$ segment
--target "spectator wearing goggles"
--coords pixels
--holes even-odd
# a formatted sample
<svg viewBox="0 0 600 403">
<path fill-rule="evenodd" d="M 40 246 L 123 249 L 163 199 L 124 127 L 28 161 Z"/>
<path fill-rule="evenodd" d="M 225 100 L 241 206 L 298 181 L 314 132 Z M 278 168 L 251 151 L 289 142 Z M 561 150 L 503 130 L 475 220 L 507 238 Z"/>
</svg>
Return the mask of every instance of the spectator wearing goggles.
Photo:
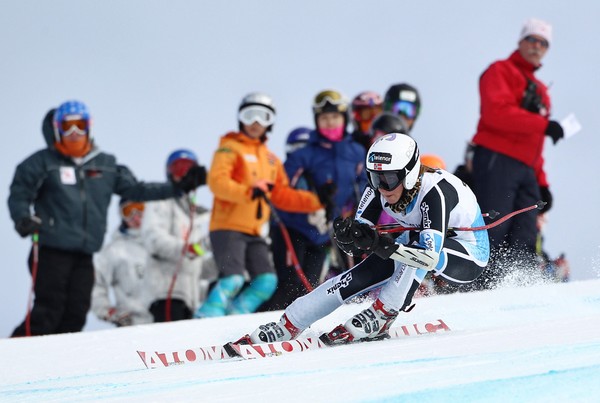
<svg viewBox="0 0 600 403">
<path fill-rule="evenodd" d="M 298 188 L 303 187 L 315 193 L 326 207 L 325 214 L 303 214 L 282 212 L 278 214 L 288 230 L 295 252 L 308 280 L 313 286 L 317 286 L 329 273 L 332 266 L 336 272 L 352 265 L 338 249 L 332 245 L 330 234 L 332 218 L 336 215 L 349 215 L 357 206 L 360 195 L 366 184 L 364 166 L 365 148 L 355 141 L 346 129 L 350 110 L 349 101 L 338 90 L 326 89 L 318 93 L 313 100 L 312 109 L 317 130 L 311 131 L 307 145 L 289 154 L 284 164 L 287 174 L 292 180 L 291 185 Z M 271 231 L 273 259 L 281 280 L 278 289 L 268 305 L 267 309 L 273 310 L 285 308 L 296 298 L 304 294 L 306 290 L 297 277 L 289 274 L 295 271 L 287 258 L 288 254 L 285 239 L 276 225 Z M 329 252 L 336 263 L 323 266 Z"/>
<path fill-rule="evenodd" d="M 354 98 L 351 105 L 352 113 L 352 121 L 354 128 L 352 135 L 355 141 L 359 142 L 367 150 L 371 144 L 371 133 L 370 129 L 373 122 L 382 112 L 383 99 L 378 93 L 371 91 L 363 91 Z"/>
<path fill-rule="evenodd" d="M 22 237 L 33 235 L 38 239 L 39 257 L 34 287 L 36 296 L 32 309 L 25 319 L 13 332 L 12 336 L 56 334 L 82 331 L 90 307 L 94 276 L 93 254 L 101 250 L 106 229 L 108 207 L 113 193 L 132 201 L 145 201 L 171 198 L 194 189 L 201 184 L 196 172 L 187 173 L 178 183 L 145 183 L 137 180 L 131 171 L 111 154 L 104 152 L 94 144 L 90 128 L 91 117 L 87 105 L 75 100 L 65 102 L 49 111 L 43 120 L 42 131 L 48 147 L 37 151 L 21 162 L 16 168 L 10 190 L 8 206 L 17 231 Z M 30 259 L 30 271 L 34 262 Z"/>
<path fill-rule="evenodd" d="M 383 107 L 384 111 L 393 113 L 401 117 L 404 121 L 408 130 L 406 134 L 410 134 L 415 122 L 418 117 L 420 112 L 421 102 L 420 96 L 418 90 L 414 87 L 405 83 L 391 85 L 385 93 Z"/>
<path fill-rule="evenodd" d="M 147 290 L 143 282 L 146 271 L 147 262 L 150 256 L 143 244 L 139 229 L 141 224 L 145 206 L 143 202 L 136 202 L 120 199 L 120 215 L 122 220 L 120 226 L 113 232 L 111 240 L 94 256 L 95 281 L 92 293 L 92 301 L 91 310 L 100 319 L 113 324 L 118 327 L 148 323 L 152 323 L 152 317 L 147 307 L 145 295 Z M 109 297 L 113 294 L 114 298 Z"/>
<path fill-rule="evenodd" d="M 275 119 L 275 106 L 270 96 L 255 92 L 244 97 L 238 109 L 239 132 L 231 132 L 221 137 L 219 147 L 215 153 L 208 177 L 208 184 L 214 196 L 210 227 L 210 239 L 216 264 L 219 272 L 219 279 L 200 308 L 193 314 L 197 318 L 212 317 L 255 312 L 275 291 L 278 279 L 271 259 L 267 236 L 271 205 L 286 211 L 300 213 L 311 213 L 322 208 L 319 198 L 311 192 L 293 189 L 289 185 L 289 180 L 281 162 L 266 146 L 267 133 L 272 130 Z M 245 284 L 245 272 L 250 275 L 250 283 Z"/>
</svg>

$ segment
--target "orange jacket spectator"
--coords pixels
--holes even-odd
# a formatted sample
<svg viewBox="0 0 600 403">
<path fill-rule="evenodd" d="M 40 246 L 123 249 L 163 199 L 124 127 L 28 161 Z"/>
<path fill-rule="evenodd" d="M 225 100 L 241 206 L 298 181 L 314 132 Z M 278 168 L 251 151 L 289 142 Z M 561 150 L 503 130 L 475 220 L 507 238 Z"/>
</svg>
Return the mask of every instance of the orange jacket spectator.
<svg viewBox="0 0 600 403">
<path fill-rule="evenodd" d="M 269 206 L 259 198 L 252 199 L 252 185 L 258 179 L 264 179 L 273 184 L 273 188 L 268 195 L 275 206 L 284 211 L 310 213 L 322 208 L 318 198 L 314 193 L 294 189 L 289 187 L 289 180 L 281 162 L 267 147 L 260 139 L 254 139 L 242 133 L 236 132 L 230 132 L 221 138 L 220 145 L 214 156 L 213 162 L 208 177 L 208 184 L 214 195 L 214 201 L 210 225 L 210 231 L 221 230 L 233 230 L 256 236 L 261 234 L 262 227 L 269 219 Z M 256 212 L 261 211 L 260 217 Z"/>
</svg>

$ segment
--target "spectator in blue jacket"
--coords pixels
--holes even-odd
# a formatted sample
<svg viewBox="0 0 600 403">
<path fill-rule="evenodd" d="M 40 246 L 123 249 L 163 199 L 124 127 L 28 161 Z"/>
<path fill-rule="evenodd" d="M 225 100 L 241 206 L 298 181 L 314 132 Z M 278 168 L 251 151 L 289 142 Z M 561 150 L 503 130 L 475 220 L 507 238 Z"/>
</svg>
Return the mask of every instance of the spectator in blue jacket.
<svg viewBox="0 0 600 403">
<path fill-rule="evenodd" d="M 333 90 L 325 90 L 318 93 L 314 99 L 313 108 L 316 130 L 311 131 L 307 145 L 289 154 L 284 165 L 292 186 L 305 187 L 317 193 L 321 201 L 326 207 L 326 213 L 318 212 L 307 214 L 278 212 L 288 231 L 298 260 L 310 283 L 315 287 L 319 284 L 325 265 L 325 260 L 331 247 L 331 218 L 338 216 L 348 217 L 354 213 L 357 203 L 367 182 L 364 170 L 365 150 L 347 131 L 349 120 L 349 102 L 340 92 Z M 279 280 L 278 289 L 268 304 L 268 309 L 283 309 L 306 291 L 295 273 L 292 263 L 288 258 L 289 250 L 278 227 L 274 226 L 271 232 L 273 257 Z M 337 263 L 346 267 L 352 267 L 352 262 Z M 344 254 L 331 254 L 340 257 Z"/>
</svg>

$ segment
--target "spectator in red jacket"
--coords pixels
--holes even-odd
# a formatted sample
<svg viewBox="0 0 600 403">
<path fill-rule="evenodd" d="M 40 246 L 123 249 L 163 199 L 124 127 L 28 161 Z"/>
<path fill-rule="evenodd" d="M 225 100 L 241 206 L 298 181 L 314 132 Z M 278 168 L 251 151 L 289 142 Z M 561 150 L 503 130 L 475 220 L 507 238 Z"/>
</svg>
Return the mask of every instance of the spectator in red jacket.
<svg viewBox="0 0 600 403">
<path fill-rule="evenodd" d="M 541 61 L 548 50 L 552 39 L 552 26 L 546 22 L 536 19 L 528 19 L 522 28 L 517 49 L 507 59 L 494 62 L 480 77 L 480 118 L 476 133 L 472 140 L 475 146 L 473 158 L 473 188 L 483 212 L 494 209 L 503 215 L 534 204 L 540 199 L 547 202 L 546 211 L 550 208 L 552 199 L 543 166 L 544 162 L 542 154 L 545 136 L 549 136 L 555 145 L 563 136 L 563 130 L 559 123 L 550 119 L 550 99 L 546 86 L 534 76 L 535 71 L 541 67 Z M 502 256 L 502 260 L 498 259 L 478 286 L 488 288 L 508 273 L 518 258 L 520 268 L 534 262 L 536 239 L 536 210 L 517 216 L 509 221 L 490 230 L 490 243 L 497 257 Z"/>
</svg>

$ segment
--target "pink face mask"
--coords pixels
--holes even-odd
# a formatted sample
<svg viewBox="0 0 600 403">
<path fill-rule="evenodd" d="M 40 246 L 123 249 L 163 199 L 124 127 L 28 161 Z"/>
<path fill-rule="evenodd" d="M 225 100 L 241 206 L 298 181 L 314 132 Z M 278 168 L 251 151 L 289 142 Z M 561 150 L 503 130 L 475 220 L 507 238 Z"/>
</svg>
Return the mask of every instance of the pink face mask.
<svg viewBox="0 0 600 403">
<path fill-rule="evenodd" d="M 342 140 L 344 129 L 343 125 L 333 128 L 321 128 L 319 129 L 319 133 L 329 140 L 334 142 L 338 142 Z"/>
</svg>

